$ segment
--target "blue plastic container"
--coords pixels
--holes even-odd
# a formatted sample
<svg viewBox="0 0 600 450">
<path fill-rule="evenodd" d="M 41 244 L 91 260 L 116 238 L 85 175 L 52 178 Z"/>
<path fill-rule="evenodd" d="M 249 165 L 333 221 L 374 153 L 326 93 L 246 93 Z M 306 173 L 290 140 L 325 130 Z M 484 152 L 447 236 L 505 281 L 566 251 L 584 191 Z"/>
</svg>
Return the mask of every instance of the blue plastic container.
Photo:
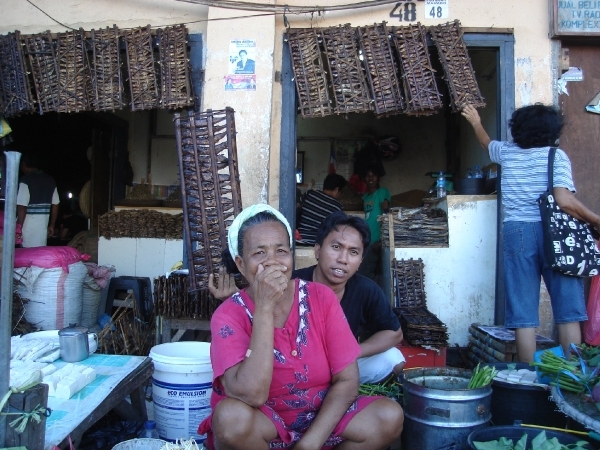
<svg viewBox="0 0 600 450">
<path fill-rule="evenodd" d="M 541 362 L 541 354 L 545 351 L 552 351 L 556 356 L 564 357 L 564 353 L 561 346 L 556 346 L 558 347 L 553 347 L 548 349 L 536 351 L 534 354 L 534 362 Z M 538 383 L 545 384 L 549 384 L 552 380 L 548 377 L 541 374 L 539 370 L 536 369 L 538 379 Z"/>
</svg>

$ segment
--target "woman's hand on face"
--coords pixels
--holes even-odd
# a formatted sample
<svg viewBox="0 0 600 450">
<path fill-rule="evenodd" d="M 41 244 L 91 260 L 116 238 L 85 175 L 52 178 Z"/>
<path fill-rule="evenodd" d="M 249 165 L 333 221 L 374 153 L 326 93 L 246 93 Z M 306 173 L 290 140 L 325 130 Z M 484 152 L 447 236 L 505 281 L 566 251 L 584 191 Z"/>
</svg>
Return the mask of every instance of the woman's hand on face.
<svg viewBox="0 0 600 450">
<path fill-rule="evenodd" d="M 274 306 L 280 300 L 288 285 L 289 280 L 286 274 L 287 268 L 286 266 L 279 264 L 270 265 L 265 267 L 263 264 L 259 264 L 258 269 L 253 284 L 253 291 L 255 298 L 252 300 L 258 305 L 267 305 Z"/>
</svg>

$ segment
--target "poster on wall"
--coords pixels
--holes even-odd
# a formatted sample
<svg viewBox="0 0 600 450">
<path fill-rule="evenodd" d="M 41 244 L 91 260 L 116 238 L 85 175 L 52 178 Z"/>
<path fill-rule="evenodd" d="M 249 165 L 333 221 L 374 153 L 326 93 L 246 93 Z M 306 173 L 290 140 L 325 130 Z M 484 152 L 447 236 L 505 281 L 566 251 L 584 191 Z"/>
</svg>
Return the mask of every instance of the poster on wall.
<svg viewBox="0 0 600 450">
<path fill-rule="evenodd" d="M 256 75 L 233 75 L 228 75 L 224 76 L 224 87 L 225 91 L 256 91 Z"/>
<path fill-rule="evenodd" d="M 255 74 L 256 40 L 244 39 L 238 39 L 236 40 L 231 40 L 229 48 L 229 74 Z"/>
</svg>

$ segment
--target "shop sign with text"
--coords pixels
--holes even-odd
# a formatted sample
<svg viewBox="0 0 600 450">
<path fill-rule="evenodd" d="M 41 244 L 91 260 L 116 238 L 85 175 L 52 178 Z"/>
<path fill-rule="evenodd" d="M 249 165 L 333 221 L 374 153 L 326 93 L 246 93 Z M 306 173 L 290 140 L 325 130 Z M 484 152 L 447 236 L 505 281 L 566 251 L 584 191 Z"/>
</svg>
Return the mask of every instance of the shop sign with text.
<svg viewBox="0 0 600 450">
<path fill-rule="evenodd" d="M 550 0 L 551 16 L 552 16 L 551 27 L 551 37 L 572 36 L 600 36 L 600 0 Z"/>
</svg>

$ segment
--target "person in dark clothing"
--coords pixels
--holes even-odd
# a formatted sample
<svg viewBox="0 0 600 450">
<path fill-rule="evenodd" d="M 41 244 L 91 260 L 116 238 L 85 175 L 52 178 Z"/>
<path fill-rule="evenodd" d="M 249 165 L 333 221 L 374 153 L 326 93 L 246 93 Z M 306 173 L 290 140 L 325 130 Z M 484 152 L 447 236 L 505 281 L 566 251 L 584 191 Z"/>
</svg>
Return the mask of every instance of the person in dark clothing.
<svg viewBox="0 0 600 450">
<path fill-rule="evenodd" d="M 364 254 L 370 242 L 370 234 L 368 225 L 362 218 L 348 215 L 341 210 L 329 215 L 318 229 L 315 244 L 316 265 L 293 271 L 292 277 L 321 283 L 331 288 L 339 300 L 352 332 L 359 343 L 361 352 L 358 360 L 360 383 L 372 383 L 380 381 L 393 372 L 399 375 L 405 364 L 405 360 L 397 345 L 404 339 L 399 321 L 380 287 L 371 280 L 357 273 Z M 215 288 L 211 274 L 209 278 L 209 289 L 216 298 L 227 298 L 237 290 L 232 276 L 228 276 L 223 268 L 219 270 L 219 286 Z"/>
<path fill-rule="evenodd" d="M 46 246 L 48 237 L 53 235 L 59 208 L 59 198 L 55 181 L 50 175 L 46 174 L 38 168 L 39 164 L 37 154 L 31 153 L 22 155 L 21 162 L 21 170 L 24 174 L 20 180 L 17 196 L 17 231 L 22 230 L 23 247 L 31 247 Z"/>
<path fill-rule="evenodd" d="M 306 193 L 302 200 L 299 212 L 298 228 L 301 238 L 296 240 L 299 244 L 314 245 L 317 231 L 322 222 L 329 214 L 343 209 L 342 204 L 337 200 L 347 182 L 343 176 L 334 173 L 328 174 L 324 181 L 322 191 L 310 190 Z"/>
</svg>

